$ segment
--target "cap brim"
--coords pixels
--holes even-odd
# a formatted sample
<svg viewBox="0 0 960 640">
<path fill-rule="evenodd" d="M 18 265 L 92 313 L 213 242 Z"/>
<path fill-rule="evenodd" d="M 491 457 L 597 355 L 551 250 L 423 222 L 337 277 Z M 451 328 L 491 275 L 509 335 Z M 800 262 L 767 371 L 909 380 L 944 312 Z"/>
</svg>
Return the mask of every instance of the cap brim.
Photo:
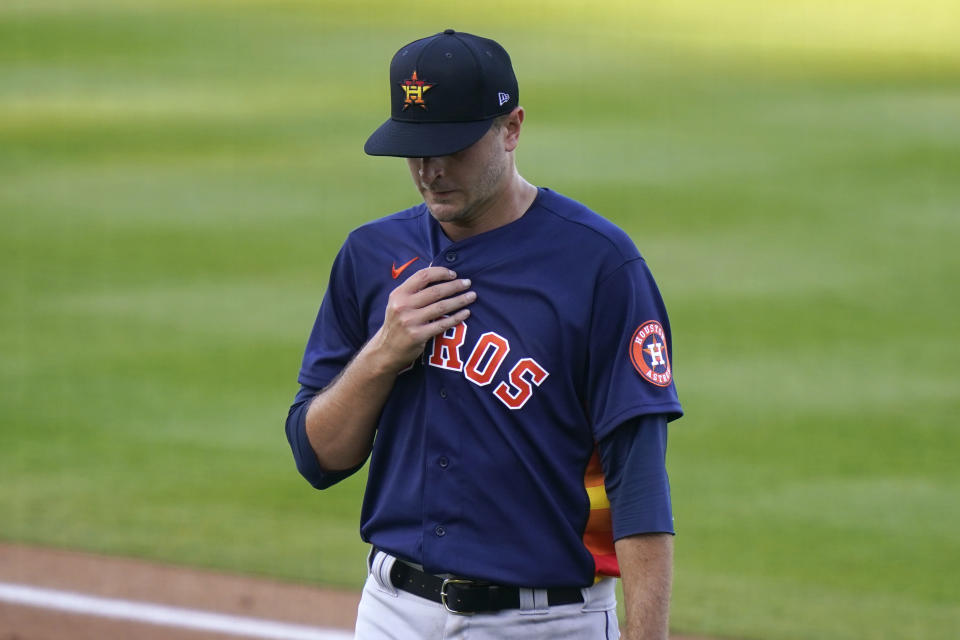
<svg viewBox="0 0 960 640">
<path fill-rule="evenodd" d="M 365 153 L 376 156 L 419 157 L 435 157 L 453 154 L 470 146 L 481 138 L 491 127 L 493 119 L 468 122 L 437 123 L 404 122 L 389 119 L 370 136 L 364 146 Z"/>
</svg>

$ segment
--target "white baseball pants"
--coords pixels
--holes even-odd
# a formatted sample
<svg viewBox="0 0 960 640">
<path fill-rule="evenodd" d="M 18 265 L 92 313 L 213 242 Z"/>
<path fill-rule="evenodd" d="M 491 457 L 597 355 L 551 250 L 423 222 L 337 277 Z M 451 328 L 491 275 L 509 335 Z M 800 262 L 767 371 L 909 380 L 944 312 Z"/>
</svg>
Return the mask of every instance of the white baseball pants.
<svg viewBox="0 0 960 640">
<path fill-rule="evenodd" d="M 508 640 L 512 639 L 535 640 L 615 640 L 620 637 L 616 611 L 615 580 L 607 578 L 583 590 L 584 603 L 546 607 L 546 591 L 538 589 L 521 589 L 522 608 L 491 613 L 464 615 L 450 613 L 442 605 L 395 588 L 388 577 L 397 558 L 378 550 L 369 562 L 370 570 L 359 605 L 355 640 Z"/>
</svg>

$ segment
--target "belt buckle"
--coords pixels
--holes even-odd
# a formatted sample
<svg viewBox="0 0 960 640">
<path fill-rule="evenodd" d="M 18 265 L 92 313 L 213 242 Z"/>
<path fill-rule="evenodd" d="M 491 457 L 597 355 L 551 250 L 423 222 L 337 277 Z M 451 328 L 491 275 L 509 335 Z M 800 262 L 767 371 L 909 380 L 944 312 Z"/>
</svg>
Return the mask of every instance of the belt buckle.
<svg viewBox="0 0 960 640">
<path fill-rule="evenodd" d="M 448 602 L 447 586 L 450 584 L 465 585 L 473 584 L 473 580 L 453 578 L 447 578 L 443 580 L 440 591 L 441 602 L 446 610 L 450 613 L 458 615 L 464 615 L 468 616 L 474 614 L 474 612 L 459 611 L 451 608 Z"/>
</svg>

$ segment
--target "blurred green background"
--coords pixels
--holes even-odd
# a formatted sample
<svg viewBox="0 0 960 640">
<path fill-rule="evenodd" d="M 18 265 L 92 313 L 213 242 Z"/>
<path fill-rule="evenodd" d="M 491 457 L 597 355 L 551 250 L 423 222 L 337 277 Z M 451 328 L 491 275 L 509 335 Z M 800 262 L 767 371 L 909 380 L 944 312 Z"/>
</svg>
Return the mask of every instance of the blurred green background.
<svg viewBox="0 0 960 640">
<path fill-rule="evenodd" d="M 361 143 L 387 115 L 387 64 L 395 49 L 411 40 L 449 27 L 495 37 L 512 53 L 528 115 L 517 162 L 526 178 L 581 200 L 628 230 L 650 263 L 672 314 L 676 376 L 687 417 L 672 426 L 669 458 L 678 532 L 672 624 L 675 631 L 756 639 L 953 638 L 960 636 L 960 477 L 958 473 L 960 210 L 960 4 L 945 1 L 667 2 L 347 2 L 7 1 L 0 10 L 0 539 L 108 552 L 356 588 L 362 583 L 364 552 L 357 530 L 363 473 L 324 493 L 314 492 L 296 473 L 282 429 L 300 358 L 336 250 L 350 228 L 417 202 L 402 161 L 364 156 Z"/>
</svg>

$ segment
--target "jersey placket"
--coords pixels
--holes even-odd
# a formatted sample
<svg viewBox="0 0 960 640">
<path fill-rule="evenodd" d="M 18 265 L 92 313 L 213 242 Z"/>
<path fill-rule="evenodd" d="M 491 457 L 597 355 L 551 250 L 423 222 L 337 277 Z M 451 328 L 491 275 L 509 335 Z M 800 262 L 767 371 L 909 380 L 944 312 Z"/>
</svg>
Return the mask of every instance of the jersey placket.
<svg viewBox="0 0 960 640">
<path fill-rule="evenodd" d="M 461 522 L 460 513 L 462 503 L 460 475 L 463 471 L 460 456 L 462 436 L 459 415 L 461 405 L 459 397 L 466 382 L 462 376 L 462 361 L 454 346 L 454 352 L 437 350 L 442 366 L 430 363 L 435 343 L 432 339 L 426 346 L 424 383 L 427 397 L 424 431 L 423 488 L 423 561 L 425 567 L 446 565 L 458 544 L 458 527 Z M 459 277 L 470 277 L 461 272 L 461 255 L 455 245 L 449 245 L 434 256 L 432 264 L 446 266 L 457 272 Z M 461 367 L 451 365 L 451 360 Z"/>
</svg>

